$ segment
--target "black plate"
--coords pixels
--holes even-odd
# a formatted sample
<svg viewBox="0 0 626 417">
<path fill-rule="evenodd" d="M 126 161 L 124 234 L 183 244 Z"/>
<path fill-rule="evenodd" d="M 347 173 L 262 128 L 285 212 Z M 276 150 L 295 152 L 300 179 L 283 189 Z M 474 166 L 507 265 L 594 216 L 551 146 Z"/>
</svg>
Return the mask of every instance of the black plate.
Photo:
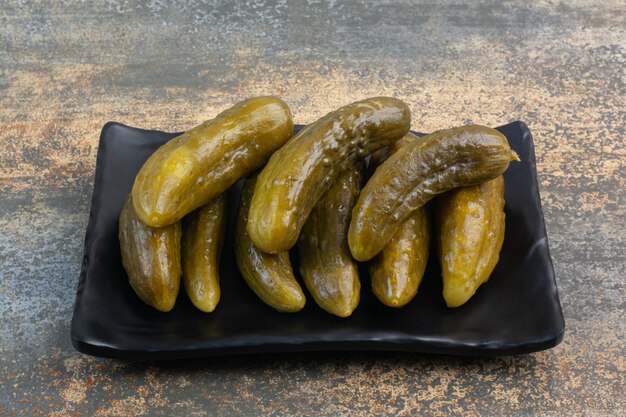
<svg viewBox="0 0 626 417">
<path fill-rule="evenodd" d="M 522 122 L 515 122 L 500 128 L 523 162 L 512 164 L 505 174 L 506 192 L 506 236 L 499 262 L 490 279 L 465 306 L 450 310 L 444 305 L 439 269 L 432 256 L 418 294 L 408 306 L 398 310 L 385 307 L 371 294 L 369 279 L 362 267 L 362 300 L 353 315 L 345 320 L 323 312 L 309 295 L 304 311 L 294 314 L 281 314 L 262 303 L 245 284 L 235 264 L 232 237 L 226 239 L 221 267 L 222 298 L 215 312 L 206 314 L 194 309 L 182 288 L 174 310 L 169 313 L 160 313 L 140 301 L 131 288 L 121 264 L 118 237 L 118 218 L 124 198 L 130 190 L 137 171 L 153 151 L 177 134 L 137 129 L 114 123 L 105 124 L 100 138 L 92 203 L 71 331 L 72 342 L 77 351 L 98 356 L 131 359 L 170 359 L 247 353 L 325 350 L 389 350 L 479 356 L 492 356 L 525 353 L 554 347 L 563 339 L 564 323 L 547 242 L 537 183 L 534 148 L 530 132 Z M 237 209 L 236 204 L 231 204 L 230 231 Z M 233 187 L 232 194 L 238 198 L 239 187 Z"/>
</svg>

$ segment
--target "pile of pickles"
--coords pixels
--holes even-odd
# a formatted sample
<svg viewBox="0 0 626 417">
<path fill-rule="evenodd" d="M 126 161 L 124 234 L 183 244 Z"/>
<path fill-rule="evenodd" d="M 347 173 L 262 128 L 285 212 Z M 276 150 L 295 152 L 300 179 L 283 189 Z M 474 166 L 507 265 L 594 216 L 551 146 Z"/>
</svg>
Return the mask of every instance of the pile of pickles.
<svg viewBox="0 0 626 417">
<path fill-rule="evenodd" d="M 301 281 L 318 306 L 332 315 L 348 318 L 359 304 L 361 288 L 358 262 L 367 262 L 373 294 L 387 307 L 405 307 L 417 294 L 433 239 L 441 266 L 444 300 L 449 307 L 459 307 L 469 300 L 481 284 L 487 281 L 497 262 L 504 237 L 504 183 L 502 175 L 512 160 L 519 160 L 502 134 L 488 127 L 473 125 L 437 131 L 421 138 L 409 133 L 411 117 L 407 104 L 395 98 L 375 97 L 350 104 L 330 113 L 294 134 L 291 111 L 281 99 L 272 96 L 249 98 L 161 146 L 141 167 L 119 217 L 119 237 L 123 264 L 134 292 L 147 304 L 165 313 L 173 308 L 182 282 L 190 301 L 202 312 L 213 312 L 220 300 L 219 263 L 225 233 L 234 233 L 236 262 L 246 284 L 263 302 L 281 312 L 297 312 L 305 306 L 306 296 L 294 273 L 289 253 L 293 249 L 297 257 Z M 226 230 L 229 188 L 245 177 L 235 231 Z"/>
</svg>

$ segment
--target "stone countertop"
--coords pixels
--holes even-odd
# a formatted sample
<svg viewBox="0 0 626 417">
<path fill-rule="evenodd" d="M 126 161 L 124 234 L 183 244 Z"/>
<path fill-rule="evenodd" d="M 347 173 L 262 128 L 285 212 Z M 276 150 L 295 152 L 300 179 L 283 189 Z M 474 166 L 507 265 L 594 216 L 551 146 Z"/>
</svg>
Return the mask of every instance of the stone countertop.
<svg viewBox="0 0 626 417">
<path fill-rule="evenodd" d="M 516 2 L 474 2 L 472 7 L 453 0 L 423 4 L 407 1 L 306 1 L 256 0 L 248 3 L 187 1 L 171 5 L 158 1 L 58 2 L 23 1 L 0 4 L 0 409 L 0 416 L 315 415 L 452 415 L 460 413 L 502 415 L 626 415 L 625 295 L 626 215 L 625 120 L 626 14 L 624 1 Z M 391 95 L 407 101 L 413 113 L 413 129 L 427 131 L 473 122 L 492 126 L 523 119 L 533 131 L 544 211 L 566 324 L 565 340 L 554 349 L 533 354 L 493 359 L 463 358 L 377 352 L 262 355 L 204 360 L 138 363 L 91 358 L 72 350 L 69 330 L 89 208 L 99 131 L 108 120 L 174 132 L 189 128 L 249 95 L 278 94 L 292 107 L 296 123 L 307 123 L 344 103 L 375 95 Z"/>
</svg>

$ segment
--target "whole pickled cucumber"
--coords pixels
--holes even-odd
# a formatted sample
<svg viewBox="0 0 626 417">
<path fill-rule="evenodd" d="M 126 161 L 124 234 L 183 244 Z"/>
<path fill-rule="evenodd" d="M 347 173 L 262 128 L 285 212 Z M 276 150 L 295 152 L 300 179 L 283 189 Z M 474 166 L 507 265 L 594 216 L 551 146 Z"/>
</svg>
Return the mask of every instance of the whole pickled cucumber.
<svg viewBox="0 0 626 417">
<path fill-rule="evenodd" d="M 402 307 L 409 303 L 416 295 L 427 265 L 430 239 L 430 217 L 426 206 L 423 206 L 410 215 L 399 227 L 385 248 L 370 261 L 369 268 L 373 293 L 382 303 L 390 307 Z"/>
<path fill-rule="evenodd" d="M 341 174 L 357 160 L 404 136 L 410 128 L 410 112 L 406 104 L 399 100 L 385 97 L 375 97 L 351 104 L 328 114 L 317 121 L 305 127 L 272 156 L 259 176 L 250 209 L 247 230 L 255 245 L 264 252 L 277 253 L 288 250 L 296 243 L 300 231 L 314 206 Z"/>
<path fill-rule="evenodd" d="M 347 234 L 351 216 L 351 212 L 360 191 L 363 173 L 360 161 L 344 172 L 316 205 L 302 229 L 298 242 L 299 269 L 304 282 L 317 304 L 326 311 L 340 317 L 346 317 L 352 314 L 360 299 L 360 283 L 357 264 L 350 253 L 347 241 Z"/>
<path fill-rule="evenodd" d="M 141 300 L 158 310 L 164 312 L 170 311 L 174 307 L 180 286 L 181 266 L 180 258 L 181 226 L 179 222 L 162 228 L 155 228 L 147 226 L 139 220 L 134 209 L 130 194 L 126 200 L 119 218 L 119 237 L 121 252 L 122 264 L 127 273 L 130 284 Z"/>
<path fill-rule="evenodd" d="M 219 270 L 220 259 L 226 223 L 227 198 L 225 192 L 218 196 L 185 217 L 182 222 L 183 231 L 182 238 L 182 279 L 186 293 L 194 305 L 200 310 L 206 312 L 212 312 L 216 307 L 220 299 Z"/>
<path fill-rule="evenodd" d="M 360 261 L 367 261 L 380 252 L 388 243 L 400 225 L 416 210 L 422 206 L 436 195 L 457 187 L 480 183 L 494 178 L 502 174 L 507 168 L 511 160 L 518 160 L 517 155 L 510 148 L 505 136 L 493 129 L 483 126 L 471 125 L 438 131 L 426 136 L 422 140 L 403 146 L 386 160 L 375 172 L 362 190 L 354 210 L 349 232 L 349 244 L 353 257 Z"/>
<path fill-rule="evenodd" d="M 369 269 L 373 294 L 384 304 L 390 307 L 402 307 L 412 300 L 416 295 L 424 274 L 428 259 L 431 232 L 429 211 L 426 206 L 422 206 L 408 217 L 400 226 L 384 249 L 369 262 Z M 397 151 L 400 147 L 421 138 L 410 133 L 387 148 L 387 155 L 381 155 L 370 163 L 374 167 L 381 164 L 385 158 Z"/>
<path fill-rule="evenodd" d="M 250 204 L 256 181 L 256 175 L 246 181 L 242 191 L 241 200 L 235 231 L 235 252 L 237 265 L 247 284 L 263 302 L 281 312 L 297 312 L 304 307 L 306 300 L 304 293 L 294 276 L 288 252 L 273 254 L 264 253 L 255 247 L 246 230 L 246 226 Z"/>
<path fill-rule="evenodd" d="M 504 198 L 504 178 L 501 176 L 481 184 L 454 189 L 436 198 L 439 251 L 443 282 L 443 294 L 448 307 L 459 307 L 468 301 L 474 294 L 479 286 L 488 280 L 497 263 L 504 238 L 505 227 Z"/>
<path fill-rule="evenodd" d="M 162 227 L 173 223 L 220 194 L 241 178 L 250 174 L 266 163 L 271 154 L 291 137 L 293 126 L 290 110 L 283 101 L 275 97 L 257 97 L 242 101 L 220 114 L 214 119 L 201 124 L 164 144 L 144 163 L 135 180 L 132 193 L 136 212 L 140 219 L 149 226 Z"/>
</svg>

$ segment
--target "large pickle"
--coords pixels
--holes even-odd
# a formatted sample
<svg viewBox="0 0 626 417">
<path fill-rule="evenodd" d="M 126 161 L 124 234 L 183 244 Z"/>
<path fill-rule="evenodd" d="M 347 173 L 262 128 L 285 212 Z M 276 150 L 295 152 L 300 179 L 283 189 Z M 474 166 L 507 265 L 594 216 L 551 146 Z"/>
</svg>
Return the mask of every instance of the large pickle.
<svg viewBox="0 0 626 417">
<path fill-rule="evenodd" d="M 130 284 L 141 300 L 158 310 L 164 312 L 170 311 L 174 306 L 180 288 L 181 265 L 180 258 L 181 226 L 178 222 L 162 228 L 155 228 L 147 226 L 138 219 L 133 206 L 130 194 L 126 200 L 119 218 L 119 237 L 121 252 L 122 264 L 127 273 Z"/>
<path fill-rule="evenodd" d="M 359 302 L 361 288 L 356 261 L 352 258 L 347 241 L 347 234 L 351 216 L 351 212 L 360 191 L 363 174 L 362 165 L 360 161 L 341 174 L 335 183 L 316 205 L 302 229 L 298 242 L 299 268 L 303 281 L 316 302 L 323 310 L 340 317 L 346 317 L 352 314 Z"/>
<path fill-rule="evenodd" d="M 353 257 L 360 261 L 367 261 L 380 252 L 389 242 L 400 225 L 413 213 L 436 195 L 457 187 L 477 184 L 494 178 L 502 174 L 508 167 L 511 160 L 518 160 L 517 155 L 510 148 L 505 136 L 493 129 L 483 126 L 472 125 L 438 131 L 426 136 L 421 140 L 403 146 L 386 160 L 375 172 L 362 190 L 354 210 L 349 232 L 349 244 Z"/>
<path fill-rule="evenodd" d="M 390 307 L 403 307 L 415 297 L 424 274 L 428 259 L 431 232 L 429 212 L 426 205 L 414 212 L 401 224 L 385 248 L 370 261 L 369 269 L 373 294 L 384 304 Z M 379 166 L 385 158 L 397 151 L 400 147 L 422 138 L 409 133 L 405 137 L 391 145 L 387 149 L 386 155 L 382 154 L 370 161 L 371 167 Z"/>
<path fill-rule="evenodd" d="M 404 136 L 410 128 L 410 112 L 406 104 L 394 98 L 376 97 L 351 104 L 330 113 L 304 128 L 275 153 L 260 174 L 251 204 L 247 229 L 257 248 L 269 253 L 278 253 L 288 250 L 296 243 L 300 231 L 313 208 L 341 174 L 359 159 Z"/>
<path fill-rule="evenodd" d="M 505 227 L 504 198 L 504 178 L 500 176 L 490 181 L 477 185 L 454 189 L 436 198 L 439 251 L 443 282 L 443 293 L 446 304 L 450 307 L 459 307 L 468 301 L 474 294 L 479 286 L 488 280 L 497 263 L 504 238 Z"/>
<path fill-rule="evenodd" d="M 250 174 L 266 163 L 271 154 L 289 139 L 293 131 L 293 122 L 289 108 L 283 101 L 275 97 L 257 97 L 242 101 L 220 114 L 214 119 L 201 124 L 164 144 L 144 163 L 135 180 L 132 192 L 136 212 L 140 219 L 149 226 L 162 227 L 173 223 L 220 194 L 241 178 Z"/>
<path fill-rule="evenodd" d="M 225 192 L 218 196 L 185 217 L 182 222 L 183 231 L 182 240 L 182 279 L 185 290 L 192 303 L 200 310 L 204 312 L 212 312 L 216 307 L 220 299 L 219 270 L 220 259 L 226 223 L 227 198 Z"/>
<path fill-rule="evenodd" d="M 238 267 L 248 285 L 262 301 L 281 312 L 297 312 L 304 307 L 306 300 L 305 296 L 293 273 L 288 251 L 276 254 L 270 254 L 263 252 L 256 248 L 246 230 L 246 226 L 250 204 L 256 181 L 256 175 L 246 181 L 242 191 L 241 200 L 235 231 L 235 254 Z"/>
</svg>

